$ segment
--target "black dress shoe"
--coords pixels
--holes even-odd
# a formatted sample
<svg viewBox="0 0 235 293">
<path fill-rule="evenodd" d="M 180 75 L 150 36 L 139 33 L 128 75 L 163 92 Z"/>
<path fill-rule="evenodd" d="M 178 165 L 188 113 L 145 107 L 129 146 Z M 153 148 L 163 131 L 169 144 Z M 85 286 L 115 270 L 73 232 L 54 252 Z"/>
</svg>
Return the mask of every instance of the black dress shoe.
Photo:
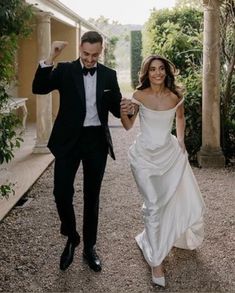
<svg viewBox="0 0 235 293">
<path fill-rule="evenodd" d="M 76 239 L 77 240 L 72 242 L 71 239 L 68 239 L 65 247 L 60 259 L 60 269 L 64 271 L 65 270 L 69 267 L 73 260 L 75 249 L 79 244 L 80 242 L 80 237 Z"/>
<path fill-rule="evenodd" d="M 85 259 L 88 264 L 90 268 L 96 272 L 98 272 L 102 270 L 101 263 L 101 262 L 94 248 L 88 251 L 84 251 L 83 254 L 84 259 Z"/>
</svg>

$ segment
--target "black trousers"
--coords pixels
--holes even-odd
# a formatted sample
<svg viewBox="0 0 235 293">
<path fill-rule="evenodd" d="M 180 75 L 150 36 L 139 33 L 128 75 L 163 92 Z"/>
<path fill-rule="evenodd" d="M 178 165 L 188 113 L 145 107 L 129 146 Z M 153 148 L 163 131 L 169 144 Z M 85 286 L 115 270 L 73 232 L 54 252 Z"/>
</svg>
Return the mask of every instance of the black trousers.
<svg viewBox="0 0 235 293">
<path fill-rule="evenodd" d="M 83 191 L 84 199 L 83 222 L 83 235 L 84 249 L 90 250 L 96 243 L 98 222 L 99 204 L 99 197 L 101 185 L 105 169 L 107 158 L 108 149 L 105 137 L 104 130 L 101 126 L 91 126 L 89 127 L 83 127 L 82 133 L 75 149 L 65 157 L 55 159 L 54 180 L 54 193 L 56 205 L 61 222 L 61 233 L 68 236 L 72 241 L 77 238 L 76 221 L 73 204 L 74 186 L 74 182 L 75 176 L 81 162 L 83 166 Z"/>
</svg>

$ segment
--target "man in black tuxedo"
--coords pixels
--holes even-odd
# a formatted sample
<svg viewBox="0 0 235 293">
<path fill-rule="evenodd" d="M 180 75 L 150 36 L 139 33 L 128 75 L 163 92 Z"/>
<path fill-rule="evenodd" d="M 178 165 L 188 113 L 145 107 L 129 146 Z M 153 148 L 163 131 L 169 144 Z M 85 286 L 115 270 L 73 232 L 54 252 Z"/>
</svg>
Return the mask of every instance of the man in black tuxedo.
<svg viewBox="0 0 235 293">
<path fill-rule="evenodd" d="M 102 36 L 94 31 L 88 31 L 81 37 L 80 57 L 77 61 L 60 63 L 53 70 L 53 62 L 68 43 L 55 40 L 52 44 L 50 55 L 45 61 L 41 61 L 33 81 L 33 94 L 46 94 L 54 90 L 58 90 L 60 95 L 60 106 L 48 144 L 49 149 L 55 157 L 54 178 L 54 193 L 56 205 L 61 222 L 61 234 L 69 237 L 60 259 L 60 270 L 66 270 L 72 262 L 75 249 L 80 243 L 80 236 L 76 229 L 76 222 L 73 205 L 74 181 L 76 173 L 81 161 L 83 166 L 84 182 L 83 181 L 84 200 L 83 223 L 83 241 L 84 245 L 83 256 L 93 271 L 101 271 L 101 263 L 95 249 L 97 234 L 99 202 L 99 195 L 108 153 L 115 159 L 108 123 L 108 117 L 109 111 L 116 117 L 120 118 L 120 107 L 121 95 L 115 71 L 99 63 L 98 59 L 102 51 Z"/>
</svg>

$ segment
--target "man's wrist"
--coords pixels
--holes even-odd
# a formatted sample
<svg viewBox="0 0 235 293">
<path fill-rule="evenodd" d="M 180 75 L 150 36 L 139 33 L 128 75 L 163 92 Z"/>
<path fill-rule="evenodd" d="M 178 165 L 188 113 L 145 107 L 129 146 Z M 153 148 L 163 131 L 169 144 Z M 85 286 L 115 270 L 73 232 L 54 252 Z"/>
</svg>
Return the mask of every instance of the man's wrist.
<svg viewBox="0 0 235 293">
<path fill-rule="evenodd" d="M 54 66 L 53 62 L 52 64 L 47 64 L 46 65 L 45 60 L 41 60 L 40 62 L 39 60 L 40 67 L 43 68 L 49 67 L 53 67 Z"/>
<path fill-rule="evenodd" d="M 51 58 L 46 58 L 48 59 L 44 60 L 44 64 L 47 65 L 51 65 L 52 67 L 53 63 L 53 59 Z"/>
</svg>

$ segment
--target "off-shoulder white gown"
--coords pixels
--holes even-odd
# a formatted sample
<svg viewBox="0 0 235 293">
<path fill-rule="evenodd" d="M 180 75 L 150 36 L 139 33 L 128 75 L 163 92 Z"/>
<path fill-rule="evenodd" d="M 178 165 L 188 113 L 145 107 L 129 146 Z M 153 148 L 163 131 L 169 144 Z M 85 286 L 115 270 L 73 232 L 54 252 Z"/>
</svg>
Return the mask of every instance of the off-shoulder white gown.
<svg viewBox="0 0 235 293">
<path fill-rule="evenodd" d="M 183 100 L 174 108 L 169 110 L 161 111 L 152 110 L 139 103 L 136 99 L 132 99 L 133 102 L 139 105 L 140 127 L 140 133 L 133 144 L 130 148 L 128 154 L 132 171 L 140 193 L 144 202 L 143 206 L 144 228 L 143 232 L 136 236 L 136 240 L 146 260 L 150 266 L 156 266 L 160 264 L 167 255 L 173 246 L 185 249 L 194 249 L 202 243 L 204 235 L 203 222 L 203 215 L 205 207 L 198 185 L 188 161 L 187 152 L 184 153 L 179 145 L 176 137 L 171 133 L 177 107 L 183 102 Z"/>
</svg>

